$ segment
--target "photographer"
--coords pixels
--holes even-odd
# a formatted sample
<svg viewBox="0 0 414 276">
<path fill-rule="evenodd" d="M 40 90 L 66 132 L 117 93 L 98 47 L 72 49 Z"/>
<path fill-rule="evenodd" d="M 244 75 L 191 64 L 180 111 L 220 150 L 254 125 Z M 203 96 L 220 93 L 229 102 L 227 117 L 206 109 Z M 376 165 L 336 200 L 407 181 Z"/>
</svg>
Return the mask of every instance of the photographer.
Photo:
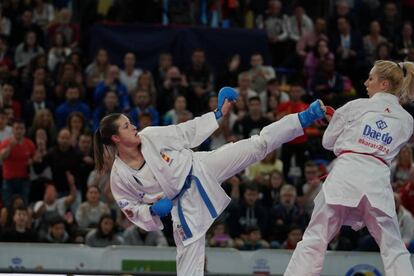
<svg viewBox="0 0 414 276">
<path fill-rule="evenodd" d="M 167 72 L 166 78 L 164 82 L 161 90 L 157 98 L 158 103 L 157 104 L 160 114 L 164 114 L 168 111 L 174 107 L 173 104 L 176 97 L 181 95 L 187 98 L 188 90 L 188 84 L 185 75 L 181 74 L 180 70 L 174 66 L 169 68 Z"/>
</svg>

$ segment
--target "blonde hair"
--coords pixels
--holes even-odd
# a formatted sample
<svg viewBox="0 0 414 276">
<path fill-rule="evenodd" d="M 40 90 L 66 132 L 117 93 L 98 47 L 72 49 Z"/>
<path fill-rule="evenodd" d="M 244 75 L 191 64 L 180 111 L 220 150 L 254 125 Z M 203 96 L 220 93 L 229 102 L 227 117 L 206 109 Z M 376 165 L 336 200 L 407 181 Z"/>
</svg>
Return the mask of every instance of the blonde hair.
<svg viewBox="0 0 414 276">
<path fill-rule="evenodd" d="M 411 62 L 396 62 L 385 60 L 379 60 L 374 63 L 375 72 L 380 79 L 389 81 L 389 90 L 386 92 L 393 94 L 399 98 L 401 103 L 409 102 L 414 100 L 414 64 Z"/>
</svg>

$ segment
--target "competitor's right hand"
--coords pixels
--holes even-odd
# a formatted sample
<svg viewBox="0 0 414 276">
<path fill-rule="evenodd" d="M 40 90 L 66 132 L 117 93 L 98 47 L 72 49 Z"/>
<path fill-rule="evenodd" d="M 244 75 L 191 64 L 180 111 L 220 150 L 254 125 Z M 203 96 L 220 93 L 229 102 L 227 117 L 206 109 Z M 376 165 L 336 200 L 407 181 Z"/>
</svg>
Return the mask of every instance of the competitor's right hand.
<svg viewBox="0 0 414 276">
<path fill-rule="evenodd" d="M 173 206 L 172 202 L 171 200 L 167 198 L 162 198 L 164 199 L 161 199 L 149 207 L 150 211 L 152 215 L 156 215 L 160 217 L 163 217 L 169 214 Z"/>
</svg>

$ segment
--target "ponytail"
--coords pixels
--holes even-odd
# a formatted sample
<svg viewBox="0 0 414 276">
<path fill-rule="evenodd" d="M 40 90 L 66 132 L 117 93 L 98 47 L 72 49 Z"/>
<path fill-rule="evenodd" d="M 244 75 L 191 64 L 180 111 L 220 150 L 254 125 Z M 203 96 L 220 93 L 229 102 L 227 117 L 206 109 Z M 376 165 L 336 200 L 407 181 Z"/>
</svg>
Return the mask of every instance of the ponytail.
<svg viewBox="0 0 414 276">
<path fill-rule="evenodd" d="M 401 89 L 400 95 L 400 101 L 403 103 L 414 101 L 414 63 L 412 62 L 401 62 L 400 65 L 404 71 L 404 76 Z"/>
<path fill-rule="evenodd" d="M 116 151 L 115 146 L 111 138 L 113 134 L 114 135 L 118 133 L 118 126 L 116 122 L 122 114 L 120 113 L 114 113 L 104 117 L 101 121 L 99 126 L 94 135 L 94 154 L 96 170 L 101 174 L 105 172 L 110 169 L 114 160 Z"/>
</svg>

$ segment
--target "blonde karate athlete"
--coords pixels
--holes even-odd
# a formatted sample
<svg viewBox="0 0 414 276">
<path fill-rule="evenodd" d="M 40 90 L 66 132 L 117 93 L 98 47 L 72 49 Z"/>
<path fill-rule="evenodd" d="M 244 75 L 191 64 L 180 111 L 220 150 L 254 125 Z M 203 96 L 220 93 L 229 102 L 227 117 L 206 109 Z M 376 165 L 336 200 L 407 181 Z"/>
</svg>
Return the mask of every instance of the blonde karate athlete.
<svg viewBox="0 0 414 276">
<path fill-rule="evenodd" d="M 119 114 L 112 114 L 103 118 L 95 135 L 95 157 L 98 170 L 102 170 L 108 164 L 110 150 L 115 150 L 115 159 L 112 166 L 110 181 L 111 190 L 118 205 L 130 220 L 139 227 L 147 231 L 159 230 L 163 228 L 160 218 L 171 211 L 173 223 L 173 233 L 177 249 L 177 274 L 183 276 L 204 275 L 205 245 L 205 234 L 217 216 L 223 211 L 230 201 L 220 183 L 261 159 L 284 143 L 303 134 L 303 127 L 310 125 L 313 121 L 324 117 L 324 105 L 319 101 L 315 101 L 306 111 L 286 116 L 281 120 L 263 128 L 259 135 L 234 143 L 230 143 L 212 152 L 194 152 L 190 149 L 198 146 L 218 128 L 217 118 L 227 114 L 238 95 L 232 88 L 222 88 L 219 94 L 217 110 L 181 124 L 161 127 L 148 127 L 139 133 L 126 116 Z"/>
<path fill-rule="evenodd" d="M 323 138 L 323 145 L 326 149 L 331 150 L 338 156 L 320 192 L 315 199 L 315 205 L 310 222 L 301 241 L 296 248 L 285 272 L 284 276 L 313 276 L 320 275 L 328 243 L 339 232 L 341 225 L 351 225 L 356 231 L 365 225 L 379 246 L 386 276 L 413 276 L 414 272 L 410 259 L 410 255 L 402 241 L 395 209 L 392 188 L 390 182 L 390 163 L 413 134 L 413 117 L 403 109 L 399 102 L 414 99 L 414 65 L 408 62 L 398 63 L 390 61 L 376 61 L 365 84 L 369 98 L 351 101 L 336 111 L 331 119 Z"/>
</svg>

